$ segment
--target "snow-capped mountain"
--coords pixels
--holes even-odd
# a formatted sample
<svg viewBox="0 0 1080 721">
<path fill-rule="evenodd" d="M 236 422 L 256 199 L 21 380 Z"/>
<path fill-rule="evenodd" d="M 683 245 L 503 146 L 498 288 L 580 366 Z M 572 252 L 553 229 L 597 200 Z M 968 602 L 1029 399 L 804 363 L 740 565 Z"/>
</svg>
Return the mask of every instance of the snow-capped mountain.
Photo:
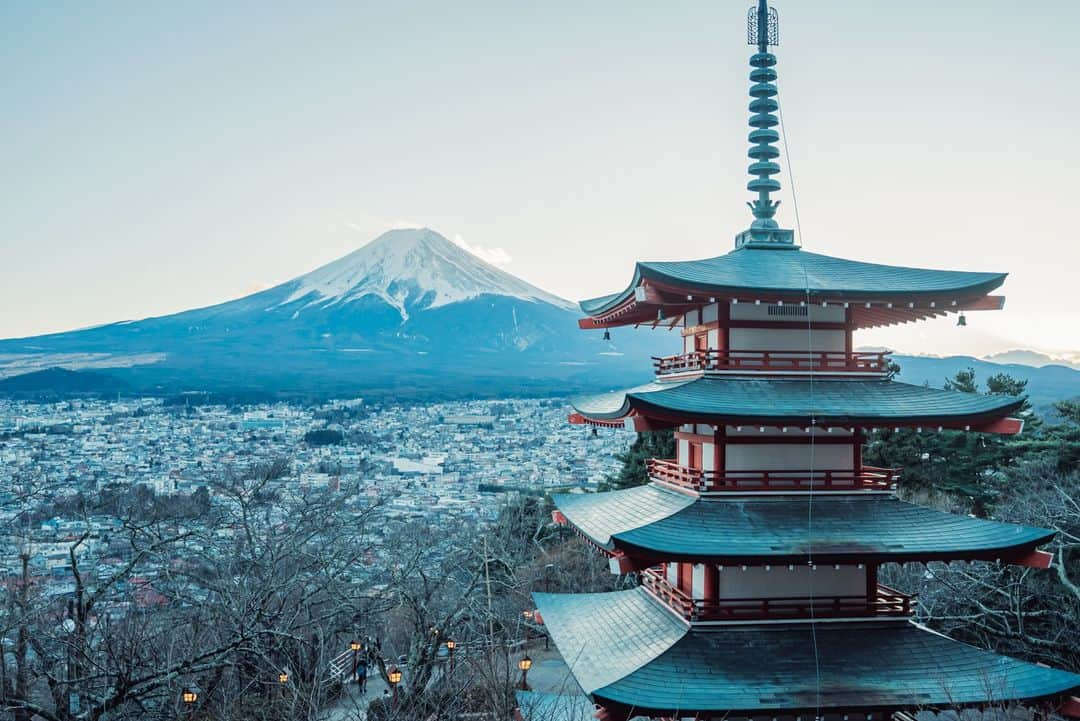
<svg viewBox="0 0 1080 721">
<path fill-rule="evenodd" d="M 674 334 L 613 333 L 613 343 L 578 329 L 576 306 L 486 263 L 430 229 L 392 230 L 346 256 L 268 290 L 214 306 L 171 315 L 34 338 L 0 341 L 0 378 L 6 365 L 29 371 L 47 367 L 110 369 L 133 387 L 238 388 L 370 393 L 392 389 L 399 395 L 499 393 L 517 389 L 550 393 L 647 376 L 649 355 L 673 351 L 679 340 Z"/>
<path fill-rule="evenodd" d="M 411 308 L 435 308 L 487 294 L 547 303 L 573 310 L 573 304 L 538 288 L 475 257 L 433 230 L 424 228 L 392 230 L 353 252 L 288 283 L 293 289 L 282 305 L 303 301 L 305 307 L 314 306 L 323 307 L 350 302 L 369 295 L 378 297 L 397 309 L 406 322 Z"/>
</svg>

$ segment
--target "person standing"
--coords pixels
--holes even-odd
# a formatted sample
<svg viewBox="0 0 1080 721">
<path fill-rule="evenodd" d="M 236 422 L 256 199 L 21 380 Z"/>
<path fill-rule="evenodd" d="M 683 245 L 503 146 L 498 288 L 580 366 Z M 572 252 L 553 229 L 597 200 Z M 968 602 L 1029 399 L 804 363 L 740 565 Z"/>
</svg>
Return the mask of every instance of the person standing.
<svg viewBox="0 0 1080 721">
<path fill-rule="evenodd" d="M 357 667 L 357 682 L 359 685 L 361 694 L 366 694 L 368 663 L 366 656 L 359 660 Z"/>
</svg>

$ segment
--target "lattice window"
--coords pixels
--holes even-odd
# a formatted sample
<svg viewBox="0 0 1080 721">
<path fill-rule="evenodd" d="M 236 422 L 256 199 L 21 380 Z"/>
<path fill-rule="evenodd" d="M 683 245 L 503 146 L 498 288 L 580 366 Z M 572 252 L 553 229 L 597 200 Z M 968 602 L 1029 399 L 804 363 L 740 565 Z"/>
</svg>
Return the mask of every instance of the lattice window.
<svg viewBox="0 0 1080 721">
<path fill-rule="evenodd" d="M 767 309 L 767 315 L 773 317 L 801 317 L 803 318 L 808 317 L 808 308 L 805 306 L 783 305 L 769 305 Z"/>
</svg>

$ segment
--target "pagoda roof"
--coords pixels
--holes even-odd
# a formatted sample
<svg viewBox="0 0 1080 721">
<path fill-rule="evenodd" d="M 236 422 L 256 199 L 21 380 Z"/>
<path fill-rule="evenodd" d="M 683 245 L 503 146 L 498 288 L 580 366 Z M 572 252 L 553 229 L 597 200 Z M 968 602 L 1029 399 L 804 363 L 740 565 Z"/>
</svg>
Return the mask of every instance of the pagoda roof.
<svg viewBox="0 0 1080 721">
<path fill-rule="evenodd" d="M 887 562 L 1021 558 L 1052 539 L 1055 531 L 962 516 L 915 505 L 881 493 L 717 496 L 699 498 L 652 484 L 627 489 L 593 494 L 556 494 L 554 503 L 570 523 L 595 544 L 610 552 L 621 551 L 632 557 L 655 560 L 680 559 L 727 561 L 734 563 L 800 563 L 813 559 L 824 563 Z"/>
<path fill-rule="evenodd" d="M 955 427 L 973 426 L 999 419 L 1020 408 L 1023 400 L 1017 397 L 950 391 L 886 380 L 820 379 L 809 380 L 763 379 L 727 376 L 704 376 L 685 381 L 655 381 L 626 390 L 580 396 L 571 400 L 574 409 L 588 420 L 607 421 L 625 418 L 632 413 L 672 422 L 714 422 L 775 425 L 779 424 L 837 426 L 857 424 L 946 426 Z"/>
<path fill-rule="evenodd" d="M 690 261 L 637 262 L 630 284 L 623 291 L 583 301 L 579 305 L 586 314 L 596 318 L 634 301 L 638 287 L 647 286 L 685 298 L 686 294 L 730 298 L 796 298 L 812 302 L 881 301 L 914 301 L 933 298 L 940 301 L 970 302 L 987 294 L 1001 285 L 1008 274 L 1003 273 L 939 270 L 887 265 L 845 259 L 804 251 L 791 244 L 772 247 L 742 247 L 716 257 Z"/>
<path fill-rule="evenodd" d="M 947 707 L 1056 698 L 1080 687 L 1080 675 L 1008 658 L 956 641 L 906 621 L 858 623 L 857 629 L 846 623 L 795 624 L 756 624 L 690 628 L 641 589 L 599 594 L 533 594 L 544 622 L 579 685 L 596 703 L 646 716 L 683 716 L 701 712 L 727 712 L 733 715 L 851 710 L 860 711 Z"/>
</svg>

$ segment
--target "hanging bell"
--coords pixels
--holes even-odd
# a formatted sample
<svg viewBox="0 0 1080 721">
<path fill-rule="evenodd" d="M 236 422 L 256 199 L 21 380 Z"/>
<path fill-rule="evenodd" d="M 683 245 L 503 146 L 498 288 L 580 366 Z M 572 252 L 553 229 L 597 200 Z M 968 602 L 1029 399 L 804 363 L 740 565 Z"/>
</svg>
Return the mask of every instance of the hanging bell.
<svg viewBox="0 0 1080 721">
<path fill-rule="evenodd" d="M 966 327 L 967 323 L 965 315 L 961 312 L 958 318 L 957 322 L 957 326 L 962 327 Z"/>
<path fill-rule="evenodd" d="M 603 336 L 603 340 L 606 341 L 610 341 L 611 337 L 610 333 L 608 329 L 605 329 Z"/>
</svg>

